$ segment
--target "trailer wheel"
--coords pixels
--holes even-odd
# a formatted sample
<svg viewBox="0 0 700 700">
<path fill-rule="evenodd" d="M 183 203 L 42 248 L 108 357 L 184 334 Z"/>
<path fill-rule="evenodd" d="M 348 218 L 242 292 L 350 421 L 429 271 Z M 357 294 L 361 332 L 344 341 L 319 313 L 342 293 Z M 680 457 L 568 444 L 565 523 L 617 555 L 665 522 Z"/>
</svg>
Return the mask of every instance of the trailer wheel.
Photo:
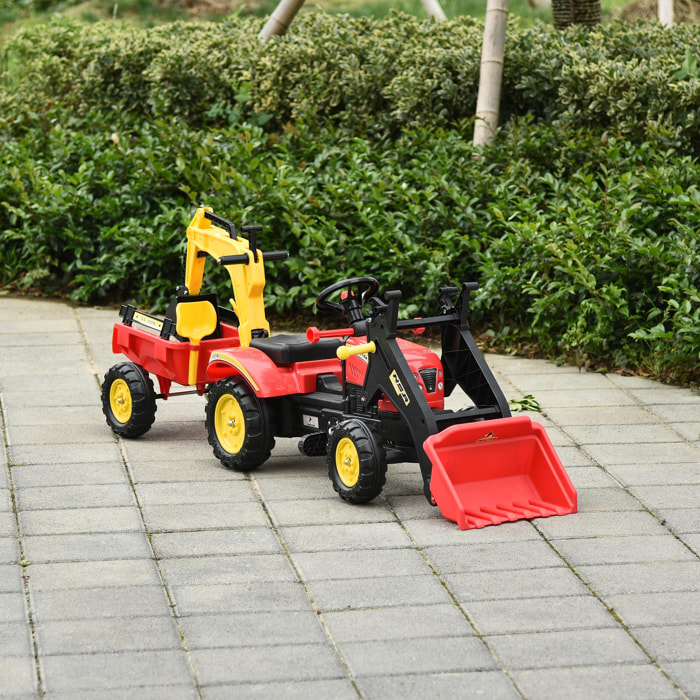
<svg viewBox="0 0 700 700">
<path fill-rule="evenodd" d="M 385 483 L 387 466 L 383 450 L 378 444 L 371 430 L 359 420 L 351 419 L 339 424 L 330 437 L 327 454 L 327 460 L 329 475 L 335 489 L 343 500 L 356 504 L 369 502 L 380 494 Z"/>
<path fill-rule="evenodd" d="M 220 381 L 209 388 L 206 410 L 206 425 L 208 433 L 208 441 L 212 445 L 215 456 L 227 467 L 239 471 L 249 471 L 255 469 L 268 459 L 274 444 L 274 434 L 271 424 L 269 411 L 264 401 L 255 396 L 246 383 L 240 380 L 228 378 Z"/>
<path fill-rule="evenodd" d="M 136 438 L 147 432 L 153 424 L 157 408 L 153 382 L 144 368 L 135 363 L 127 362 L 115 365 L 106 373 L 102 387 L 102 407 L 108 424 L 115 433 L 125 438 Z"/>
</svg>

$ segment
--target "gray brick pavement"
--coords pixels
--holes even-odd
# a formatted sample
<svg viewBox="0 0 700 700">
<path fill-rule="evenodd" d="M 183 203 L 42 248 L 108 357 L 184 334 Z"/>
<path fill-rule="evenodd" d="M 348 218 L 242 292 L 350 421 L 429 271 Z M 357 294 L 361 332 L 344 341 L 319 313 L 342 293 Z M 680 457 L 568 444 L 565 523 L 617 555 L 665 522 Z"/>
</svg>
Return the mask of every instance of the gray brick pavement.
<svg viewBox="0 0 700 700">
<path fill-rule="evenodd" d="M 99 379 L 115 359 L 109 350 L 115 310 L 74 308 L 59 302 L 0 298 L 0 398 L 4 443 L 0 463 L 0 697 L 31 698 L 326 698 L 486 697 L 491 698 L 700 698 L 700 500 L 700 396 L 689 390 L 659 385 L 641 378 L 585 373 L 539 361 L 497 356 L 488 358 L 509 399 L 533 392 L 545 412 L 532 417 L 544 423 L 579 493 L 579 514 L 462 532 L 427 504 L 415 465 L 391 465 L 384 495 L 366 507 L 352 507 L 335 497 L 322 461 L 300 456 L 292 440 L 279 440 L 270 461 L 250 476 L 227 471 L 215 459 L 206 440 L 201 397 L 182 397 L 160 403 L 153 430 L 137 441 L 116 441 L 104 423 L 99 404 Z"/>
</svg>

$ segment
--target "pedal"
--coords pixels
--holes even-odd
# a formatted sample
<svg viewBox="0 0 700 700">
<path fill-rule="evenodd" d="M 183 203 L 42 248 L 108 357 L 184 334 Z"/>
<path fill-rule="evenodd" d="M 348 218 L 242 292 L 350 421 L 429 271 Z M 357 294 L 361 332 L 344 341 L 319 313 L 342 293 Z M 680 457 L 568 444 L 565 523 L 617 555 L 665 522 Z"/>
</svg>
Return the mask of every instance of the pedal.
<svg viewBox="0 0 700 700">
<path fill-rule="evenodd" d="M 310 457 L 326 456 L 328 438 L 324 432 L 318 432 L 305 435 L 299 440 L 298 447 L 300 453 Z"/>
</svg>

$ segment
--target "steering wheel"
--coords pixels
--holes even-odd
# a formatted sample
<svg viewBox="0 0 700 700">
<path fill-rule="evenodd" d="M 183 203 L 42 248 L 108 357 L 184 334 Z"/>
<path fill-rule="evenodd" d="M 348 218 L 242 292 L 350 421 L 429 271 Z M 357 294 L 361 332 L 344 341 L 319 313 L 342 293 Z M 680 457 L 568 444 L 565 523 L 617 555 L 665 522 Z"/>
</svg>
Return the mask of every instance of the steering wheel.
<svg viewBox="0 0 700 700">
<path fill-rule="evenodd" d="M 316 307 L 320 310 L 344 313 L 352 321 L 357 320 L 354 312 L 360 311 L 369 298 L 377 293 L 380 284 L 375 278 L 364 276 L 351 278 L 334 283 L 320 292 L 316 300 Z M 346 289 L 349 293 L 339 302 L 330 301 L 329 297 L 340 291 Z"/>
</svg>

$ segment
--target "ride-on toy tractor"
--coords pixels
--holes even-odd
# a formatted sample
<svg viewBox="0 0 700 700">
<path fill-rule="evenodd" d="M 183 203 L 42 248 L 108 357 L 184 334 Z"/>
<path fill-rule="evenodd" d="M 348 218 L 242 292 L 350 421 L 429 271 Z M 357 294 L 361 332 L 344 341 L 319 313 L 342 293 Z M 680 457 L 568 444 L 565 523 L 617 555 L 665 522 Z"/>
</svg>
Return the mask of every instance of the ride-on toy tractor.
<svg viewBox="0 0 700 700">
<path fill-rule="evenodd" d="M 418 462 L 427 499 L 464 530 L 509 521 L 576 512 L 576 493 L 543 428 L 525 416 L 511 417 L 506 399 L 471 335 L 468 320 L 469 295 L 478 287 L 473 283 L 441 288 L 435 317 L 399 321 L 400 291 L 378 295 L 378 282 L 370 276 L 339 280 L 318 294 L 317 309 L 343 313 L 347 326 L 333 330 L 308 329 L 305 334 L 271 334 L 264 307 L 265 262 L 286 259 L 287 252 L 263 252 L 256 247 L 260 226 L 243 226 L 239 235 L 234 224 L 204 208 L 199 208 L 189 227 L 184 287 L 179 287 L 164 319 L 124 305 L 113 331 L 113 350 L 131 360 L 114 366 L 106 373 L 102 391 L 103 410 L 114 433 L 132 439 L 147 432 L 155 419 L 156 401 L 183 393 L 207 394 L 206 426 L 214 454 L 227 467 L 242 471 L 254 470 L 269 458 L 276 437 L 300 437 L 299 449 L 308 456 L 326 456 L 330 479 L 341 498 L 351 503 L 366 503 L 379 495 L 386 480 L 387 463 Z M 233 290 L 230 309 L 218 305 L 214 294 L 200 294 L 206 257 L 211 256 L 230 274 Z M 396 335 L 428 327 L 440 327 L 442 354 Z M 472 404 L 459 410 L 445 410 L 445 398 L 460 386 Z M 173 381 L 192 390 L 172 392 Z M 157 393 L 150 375 L 158 379 Z"/>
</svg>

